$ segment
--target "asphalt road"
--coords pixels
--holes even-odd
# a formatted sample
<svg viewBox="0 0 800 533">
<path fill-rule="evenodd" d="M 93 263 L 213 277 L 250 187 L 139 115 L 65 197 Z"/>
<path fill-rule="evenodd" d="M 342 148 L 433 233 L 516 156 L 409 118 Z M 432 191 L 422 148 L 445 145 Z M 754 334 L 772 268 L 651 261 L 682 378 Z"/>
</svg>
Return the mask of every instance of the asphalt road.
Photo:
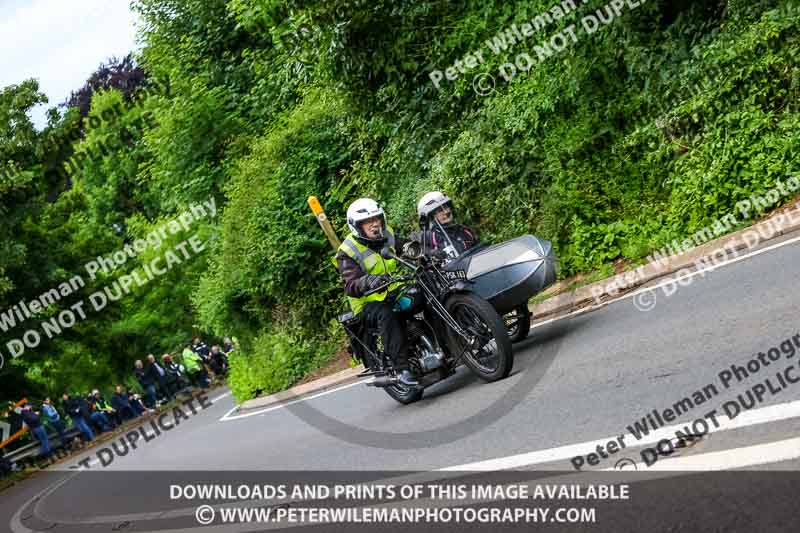
<svg viewBox="0 0 800 533">
<path fill-rule="evenodd" d="M 94 449 L 85 454 L 87 468 L 42 474 L 0 495 L 0 528 L 19 533 L 34 531 L 147 531 L 198 527 L 189 502 L 169 500 L 169 486 L 176 478 L 260 482 L 282 478 L 274 471 L 283 471 L 287 479 L 306 479 L 299 470 L 334 479 L 392 476 L 388 471 L 426 472 L 427 479 L 440 479 L 443 469 L 470 471 L 522 470 L 551 472 L 567 480 L 581 470 L 609 469 L 615 475 L 660 477 L 666 471 L 701 471 L 704 477 L 683 475 L 671 490 L 682 495 L 688 484 L 698 491 L 690 502 L 646 504 L 643 499 L 626 509 L 628 520 L 570 525 L 585 530 L 698 530 L 692 521 L 672 524 L 676 504 L 683 513 L 706 513 L 707 520 L 723 520 L 749 508 L 743 503 L 732 504 L 733 493 L 750 503 L 756 491 L 764 500 L 753 510 L 762 518 L 733 521 L 725 530 L 765 525 L 768 515 L 773 525 L 754 529 L 797 531 L 798 520 L 777 505 L 795 506 L 800 489 L 800 381 L 800 337 L 791 356 L 792 337 L 799 334 L 800 245 L 787 236 L 783 245 L 683 281 L 683 286 L 656 281 L 644 307 L 642 297 L 627 297 L 594 310 L 538 324 L 524 342 L 515 345 L 515 371 L 508 379 L 492 384 L 482 383 L 464 371 L 427 392 L 421 402 L 401 407 L 381 391 L 356 383 L 263 411 L 237 412 L 231 396 L 211 394 L 213 405 L 189 415 L 177 426 L 102 467 Z M 682 412 L 656 433 L 637 438 L 627 428 L 656 409 L 663 419 L 680 403 Z M 736 471 L 703 498 L 699 480 L 716 480 L 711 470 Z M 676 447 L 675 429 L 696 433 L 687 447 Z M 733 365 L 741 365 L 749 376 L 725 380 Z M 753 470 L 770 473 L 772 485 L 753 491 L 762 480 Z M 208 531 L 258 530 L 241 524 Z M 720 503 L 720 486 L 728 492 L 727 507 Z M 625 448 L 612 450 L 607 441 L 625 442 Z M 360 528 L 328 525 L 314 531 Z M 634 511 L 647 508 L 653 523 Z M 661 440 L 662 455 L 642 450 L 655 448 Z M 738 416 L 731 418 L 732 404 L 739 404 Z"/>
</svg>

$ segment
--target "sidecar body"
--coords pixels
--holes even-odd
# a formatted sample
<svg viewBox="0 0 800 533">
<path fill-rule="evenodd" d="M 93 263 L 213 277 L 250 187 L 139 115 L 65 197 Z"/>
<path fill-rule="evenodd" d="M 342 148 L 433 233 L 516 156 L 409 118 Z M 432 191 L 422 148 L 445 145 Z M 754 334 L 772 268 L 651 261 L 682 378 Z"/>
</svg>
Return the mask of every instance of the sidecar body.
<svg viewBox="0 0 800 533">
<path fill-rule="evenodd" d="M 556 260 L 551 242 L 531 235 L 526 235 L 493 245 L 481 245 L 468 250 L 444 266 L 443 270 L 450 271 L 462 270 L 466 272 L 466 276 L 473 284 L 475 292 L 491 303 L 501 316 L 526 303 L 533 296 L 556 281 Z"/>
</svg>

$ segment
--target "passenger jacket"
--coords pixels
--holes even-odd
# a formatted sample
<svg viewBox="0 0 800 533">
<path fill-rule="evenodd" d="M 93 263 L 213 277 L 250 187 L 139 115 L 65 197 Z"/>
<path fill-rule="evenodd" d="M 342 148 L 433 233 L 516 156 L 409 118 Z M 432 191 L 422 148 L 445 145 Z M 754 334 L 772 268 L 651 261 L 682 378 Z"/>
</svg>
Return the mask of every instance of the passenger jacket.
<svg viewBox="0 0 800 533">
<path fill-rule="evenodd" d="M 413 238 L 424 245 L 424 253 L 429 254 L 444 251 L 449 242 L 447 236 L 453 244 L 456 254 L 459 255 L 476 245 L 479 241 L 476 232 L 466 226 L 458 224 L 449 224 L 444 227 L 447 237 L 437 224 L 432 224 L 428 229 L 415 233 Z"/>
</svg>

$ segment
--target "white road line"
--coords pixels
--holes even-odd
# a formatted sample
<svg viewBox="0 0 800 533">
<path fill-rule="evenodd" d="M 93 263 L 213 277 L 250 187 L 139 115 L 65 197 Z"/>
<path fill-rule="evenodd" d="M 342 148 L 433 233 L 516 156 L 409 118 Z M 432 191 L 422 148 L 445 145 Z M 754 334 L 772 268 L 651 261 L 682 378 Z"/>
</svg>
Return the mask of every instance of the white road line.
<svg viewBox="0 0 800 533">
<path fill-rule="evenodd" d="M 266 413 L 272 411 L 284 408 L 295 403 L 306 401 L 346 389 L 351 387 L 369 382 L 370 378 L 325 391 L 309 396 L 296 399 L 249 413 L 234 416 L 230 416 L 231 413 L 238 409 L 238 405 L 234 407 L 219 420 L 221 422 L 225 422 L 249 417 Z"/>
<path fill-rule="evenodd" d="M 594 311 L 611 304 L 630 298 L 647 291 L 652 291 L 669 284 L 673 284 L 678 281 L 700 275 L 743 260 L 800 241 L 800 236 L 798 236 L 748 253 L 716 264 L 711 267 L 696 270 L 685 275 L 666 280 L 653 286 L 645 287 L 639 289 L 625 294 L 613 299 L 571 312 L 565 315 L 546 320 L 532 324 L 531 329 L 543 326 L 564 319 Z"/>
<path fill-rule="evenodd" d="M 211 400 L 212 405 L 213 404 L 222 399 L 232 395 L 232 391 L 229 391 Z"/>
<path fill-rule="evenodd" d="M 600 439 L 515 455 L 442 468 L 438 471 L 491 471 L 518 468 L 570 459 L 580 455 L 584 456 L 595 451 L 597 445 L 605 447 L 609 441 L 618 439 L 619 434 Z M 744 412 L 732 420 L 720 412 L 717 416 L 720 428 L 717 429 L 709 419 L 710 433 L 732 430 L 792 418 L 800 417 L 800 400 L 782 403 Z M 665 438 L 675 439 L 675 430 L 683 430 L 686 424 L 677 424 L 663 427 L 638 440 L 629 433 L 624 433 L 624 441 L 627 447 L 649 445 Z M 623 449 L 603 461 L 615 461 L 626 455 Z"/>
<path fill-rule="evenodd" d="M 695 455 L 666 458 L 660 458 L 649 467 L 643 463 L 636 463 L 636 470 L 641 471 L 714 471 L 727 470 L 750 467 L 792 460 L 800 457 L 800 438 L 793 438 L 768 443 L 735 448 Z M 608 468 L 604 471 L 611 471 L 615 468 Z"/>
</svg>

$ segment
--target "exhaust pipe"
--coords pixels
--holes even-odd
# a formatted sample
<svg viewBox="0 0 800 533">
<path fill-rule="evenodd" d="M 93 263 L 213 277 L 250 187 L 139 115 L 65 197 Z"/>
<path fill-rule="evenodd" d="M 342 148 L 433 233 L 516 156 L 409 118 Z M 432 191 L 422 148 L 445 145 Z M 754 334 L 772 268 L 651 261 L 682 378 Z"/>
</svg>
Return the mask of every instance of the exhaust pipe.
<svg viewBox="0 0 800 533">
<path fill-rule="evenodd" d="M 366 384 L 366 386 L 381 388 L 384 388 L 393 385 L 397 383 L 397 379 L 393 377 L 385 376 L 377 377 L 372 381 Z"/>
</svg>

